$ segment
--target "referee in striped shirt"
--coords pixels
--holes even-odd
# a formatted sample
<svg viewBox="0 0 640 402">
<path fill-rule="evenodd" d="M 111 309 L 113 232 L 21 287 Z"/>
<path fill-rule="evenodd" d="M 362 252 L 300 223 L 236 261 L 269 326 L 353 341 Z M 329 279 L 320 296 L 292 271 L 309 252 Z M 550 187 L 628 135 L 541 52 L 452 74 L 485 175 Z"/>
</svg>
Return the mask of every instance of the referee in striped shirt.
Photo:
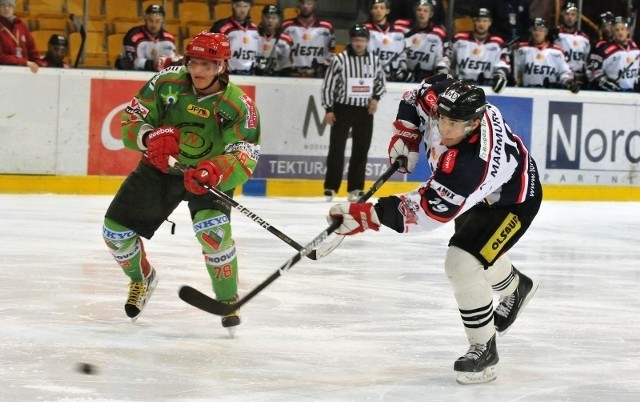
<svg viewBox="0 0 640 402">
<path fill-rule="evenodd" d="M 367 28 L 361 24 L 356 24 L 349 30 L 350 42 L 346 49 L 335 57 L 325 75 L 322 85 L 322 104 L 326 111 L 325 122 L 331 126 L 329 150 L 326 163 L 327 167 L 324 185 L 324 194 L 327 201 L 331 201 L 340 188 L 344 169 L 345 146 L 351 129 L 352 148 L 347 178 L 348 201 L 356 201 L 363 193 L 366 165 L 373 132 L 373 116 L 377 109 L 379 99 L 385 92 L 385 75 L 378 59 L 373 53 L 367 51 L 370 34 Z"/>
</svg>

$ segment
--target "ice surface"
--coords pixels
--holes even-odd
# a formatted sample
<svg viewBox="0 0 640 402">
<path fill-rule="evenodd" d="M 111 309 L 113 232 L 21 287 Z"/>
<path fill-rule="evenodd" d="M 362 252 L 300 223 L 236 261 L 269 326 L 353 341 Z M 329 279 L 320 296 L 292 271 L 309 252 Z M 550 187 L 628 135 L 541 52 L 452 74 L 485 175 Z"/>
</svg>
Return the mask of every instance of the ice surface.
<svg viewBox="0 0 640 402">
<path fill-rule="evenodd" d="M 443 260 L 452 223 L 425 235 L 403 236 L 386 229 L 346 239 L 338 249 L 320 261 L 303 260 L 242 308 L 243 322 L 232 340 L 216 318 L 178 300 L 177 288 L 184 283 L 210 293 L 210 283 L 183 204 L 170 218 L 178 224 L 175 236 L 165 223 L 145 248 L 159 275 L 159 285 L 140 319 L 132 324 L 123 311 L 129 281 L 114 262 L 101 238 L 102 219 L 111 196 L 25 195 L 0 195 L 0 400 L 163 401 L 558 401 L 640 401 L 640 203 L 544 202 L 538 218 L 509 256 L 521 271 L 540 280 L 540 288 L 514 326 L 498 342 L 500 360 L 496 382 L 470 386 L 457 385 L 452 367 L 455 359 L 467 351 L 467 343 L 450 285 L 444 275 Z M 250 291 L 296 253 L 293 249 L 239 213 L 232 214 L 240 262 L 241 294 Z M 327 226 L 324 216 L 330 205 L 319 198 L 270 198 L 242 196 L 236 199 L 304 246 Z M 78 362 L 94 363 L 99 373 L 89 376 L 75 370 Z"/>
</svg>

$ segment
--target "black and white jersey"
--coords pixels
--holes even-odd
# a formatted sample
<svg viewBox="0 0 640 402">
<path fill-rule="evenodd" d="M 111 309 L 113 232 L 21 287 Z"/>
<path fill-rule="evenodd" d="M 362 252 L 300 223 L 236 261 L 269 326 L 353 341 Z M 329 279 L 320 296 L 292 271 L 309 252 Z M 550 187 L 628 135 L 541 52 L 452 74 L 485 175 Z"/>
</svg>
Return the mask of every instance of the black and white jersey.
<svg viewBox="0 0 640 402">
<path fill-rule="evenodd" d="M 324 78 L 322 85 L 322 104 L 325 110 L 330 110 L 336 103 L 364 107 L 368 107 L 372 98 L 379 99 L 385 92 L 386 83 L 384 71 L 378 58 L 373 53 L 368 51 L 363 56 L 355 56 L 349 44 L 346 49 L 334 58 Z"/>
<path fill-rule="evenodd" d="M 519 204 L 537 196 L 540 190 L 540 183 L 536 163 L 519 137 L 513 133 L 497 107 L 488 103 L 479 127 L 465 140 L 457 145 L 450 147 L 442 146 L 436 115 L 429 110 L 438 96 L 431 94 L 431 102 L 427 99 L 430 95 L 428 91 L 430 85 L 427 84 L 413 91 L 409 91 L 404 95 L 399 108 L 397 118 L 418 127 L 425 143 L 432 172 L 432 176 L 416 191 L 401 195 L 403 209 L 401 213 L 404 221 L 404 232 L 417 232 L 435 229 L 459 216 L 477 204 L 482 203 L 499 206 Z M 439 96 L 448 96 L 446 91 Z"/>
<path fill-rule="evenodd" d="M 363 23 L 370 33 L 370 38 L 368 46 L 368 50 L 378 57 L 384 69 L 387 79 L 391 78 L 392 72 L 398 68 L 401 62 L 406 63 L 405 43 L 404 36 L 406 28 L 399 26 L 394 23 L 389 23 L 382 26 L 369 22 Z"/>
<path fill-rule="evenodd" d="M 574 78 L 574 74 L 565 59 L 563 49 L 546 41 L 542 44 L 536 45 L 526 42 L 521 42 L 515 54 L 514 67 L 514 75 L 519 86 L 526 87 L 557 87 Z"/>
<path fill-rule="evenodd" d="M 125 35 L 123 39 L 123 46 L 124 56 L 128 64 L 132 69 L 137 70 L 156 71 L 155 62 L 160 57 L 174 57 L 176 53 L 175 37 L 162 28 L 156 38 L 151 35 L 144 24 L 130 29 Z"/>
<path fill-rule="evenodd" d="M 292 38 L 285 33 L 279 32 L 274 35 L 267 35 L 261 30 L 259 30 L 260 38 L 257 58 L 273 59 L 274 65 L 273 69 L 276 74 L 292 66 L 291 49 L 293 42 Z"/>
<path fill-rule="evenodd" d="M 404 30 L 405 44 L 405 52 L 408 67 L 410 71 L 420 72 L 418 82 L 425 76 L 432 76 L 436 71 L 442 73 L 449 73 L 451 62 L 447 54 L 449 45 L 446 39 L 446 31 L 444 27 L 437 26 L 431 22 L 424 28 L 415 28 L 412 21 L 408 20 L 399 20 L 394 23 Z"/>
<path fill-rule="evenodd" d="M 553 43 L 563 49 L 566 60 L 573 72 L 576 78 L 586 76 L 587 59 L 590 52 L 591 46 L 589 38 L 586 34 L 580 31 L 576 31 L 575 33 L 568 33 L 563 27 L 559 27 L 557 39 Z"/>
<path fill-rule="evenodd" d="M 292 66 L 297 69 L 315 69 L 315 66 L 328 66 L 333 58 L 335 51 L 335 38 L 333 25 L 328 21 L 315 18 L 311 24 L 305 24 L 298 18 L 294 18 L 283 21 L 281 31 L 289 36 L 293 42 L 291 48 Z"/>
<path fill-rule="evenodd" d="M 473 32 L 462 32 L 455 35 L 452 47 L 453 68 L 457 79 L 464 80 L 470 80 L 483 84 L 488 80 L 490 80 L 497 71 L 501 70 L 508 76 L 511 70 L 508 58 L 508 49 L 503 49 L 504 41 L 500 37 L 493 35 L 488 35 L 483 41 L 479 41 L 474 38 Z"/>
<path fill-rule="evenodd" d="M 242 24 L 233 17 L 229 17 L 216 21 L 210 31 L 225 34 L 229 39 L 232 55 L 228 61 L 229 73 L 236 73 L 247 74 L 251 72 L 258 52 L 260 42 L 260 38 L 257 25 L 249 20 L 245 20 Z"/>
<path fill-rule="evenodd" d="M 599 43 L 589 57 L 589 65 L 588 76 L 590 81 L 595 81 L 604 76 L 616 82 L 622 90 L 629 91 L 634 90 L 634 85 L 638 82 L 640 69 L 640 50 L 634 41 L 629 39 L 626 45 L 622 45 L 612 41 Z"/>
</svg>

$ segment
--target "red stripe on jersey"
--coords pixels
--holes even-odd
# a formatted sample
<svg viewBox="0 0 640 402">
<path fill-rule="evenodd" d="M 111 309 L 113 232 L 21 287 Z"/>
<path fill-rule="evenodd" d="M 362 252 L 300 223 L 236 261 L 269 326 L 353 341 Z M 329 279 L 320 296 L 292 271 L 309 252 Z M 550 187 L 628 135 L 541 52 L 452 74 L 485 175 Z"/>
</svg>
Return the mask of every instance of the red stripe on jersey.
<svg viewBox="0 0 640 402">
<path fill-rule="evenodd" d="M 441 159 L 442 163 L 441 164 L 441 170 L 446 173 L 452 173 L 453 169 L 454 169 L 455 165 L 456 158 L 460 150 L 454 149 L 448 149 L 444 154 Z"/>
<path fill-rule="evenodd" d="M 520 173 L 521 180 L 521 184 L 520 189 L 518 193 L 518 202 L 521 203 L 525 201 L 526 199 L 527 188 L 529 183 L 529 175 L 528 171 L 529 167 L 529 155 L 527 150 L 524 146 L 521 140 L 517 135 L 513 135 L 514 139 L 518 144 L 519 149 L 524 155 L 522 170 Z"/>
</svg>

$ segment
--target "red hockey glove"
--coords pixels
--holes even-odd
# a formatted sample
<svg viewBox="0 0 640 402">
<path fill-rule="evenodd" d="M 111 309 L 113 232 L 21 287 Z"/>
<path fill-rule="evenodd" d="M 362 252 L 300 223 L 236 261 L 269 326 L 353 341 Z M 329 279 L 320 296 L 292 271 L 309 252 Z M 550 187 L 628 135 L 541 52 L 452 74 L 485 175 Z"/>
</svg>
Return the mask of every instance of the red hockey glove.
<svg viewBox="0 0 640 402">
<path fill-rule="evenodd" d="M 168 160 L 169 156 L 174 156 L 177 160 L 179 152 L 180 131 L 175 127 L 167 126 L 162 126 L 156 128 L 146 135 L 147 156 L 151 164 L 166 174 L 168 171 Z"/>
<path fill-rule="evenodd" d="M 201 162 L 194 168 L 187 169 L 184 174 L 184 185 L 187 191 L 199 195 L 205 194 L 208 190 L 205 186 L 212 187 L 216 187 L 222 179 L 223 170 L 218 164 L 210 160 L 206 160 Z"/>
<path fill-rule="evenodd" d="M 406 164 L 398 169 L 399 172 L 405 173 L 409 173 L 413 171 L 419 159 L 419 146 L 422 136 L 417 127 L 413 124 L 404 120 L 397 120 L 393 122 L 392 136 L 388 149 L 388 154 L 390 159 L 390 163 L 394 163 L 400 156 L 406 158 Z"/>
<path fill-rule="evenodd" d="M 331 206 L 327 219 L 328 222 L 332 222 L 335 219 L 342 219 L 341 226 L 334 232 L 340 235 L 353 235 L 364 231 L 370 229 L 378 231 L 380 226 L 380 222 L 374 208 L 372 203 L 344 203 Z"/>
</svg>

